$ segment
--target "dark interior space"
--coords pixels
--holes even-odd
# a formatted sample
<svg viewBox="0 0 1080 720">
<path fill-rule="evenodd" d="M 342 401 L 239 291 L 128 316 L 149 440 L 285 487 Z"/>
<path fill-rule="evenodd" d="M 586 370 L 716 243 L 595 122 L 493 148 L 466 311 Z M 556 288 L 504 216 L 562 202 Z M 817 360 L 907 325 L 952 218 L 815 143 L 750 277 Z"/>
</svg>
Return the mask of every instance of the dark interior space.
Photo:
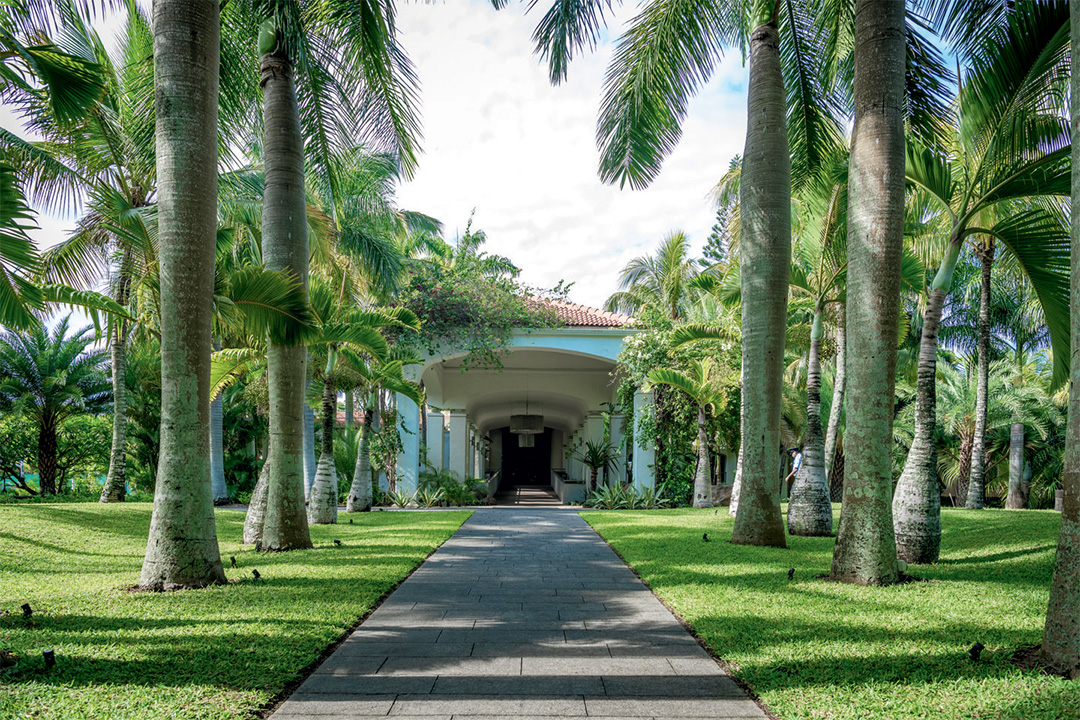
<svg viewBox="0 0 1080 720">
<path fill-rule="evenodd" d="M 508 427 L 500 431 L 502 435 L 502 478 L 501 487 L 542 486 L 550 486 L 551 454 L 552 431 L 547 427 L 542 434 L 530 436 L 536 441 L 533 447 L 519 447 L 519 435 L 511 433 Z"/>
</svg>

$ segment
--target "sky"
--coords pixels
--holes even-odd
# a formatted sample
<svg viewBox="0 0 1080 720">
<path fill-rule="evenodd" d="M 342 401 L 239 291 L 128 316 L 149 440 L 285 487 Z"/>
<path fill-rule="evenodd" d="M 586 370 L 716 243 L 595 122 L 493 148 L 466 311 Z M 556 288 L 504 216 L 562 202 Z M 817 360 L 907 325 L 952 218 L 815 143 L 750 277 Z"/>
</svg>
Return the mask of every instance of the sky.
<svg viewBox="0 0 1080 720">
<path fill-rule="evenodd" d="M 525 14 L 526 3 L 513 3 L 501 11 L 492 10 L 489 0 L 446 0 L 434 3 L 398 3 L 399 39 L 416 66 L 422 85 L 423 154 L 415 177 L 398 188 L 398 206 L 441 219 L 448 239 L 462 232 L 475 209 L 473 228 L 485 231 L 488 251 L 507 256 L 522 269 L 521 281 L 536 288 L 551 288 L 561 280 L 574 283 L 569 299 L 598 308 L 617 287 L 619 270 L 632 258 L 654 252 L 669 231 L 686 232 L 696 253 L 704 244 L 716 217 L 709 193 L 744 145 L 747 74 L 738 51 L 727 56 L 690 104 L 681 142 L 650 187 L 640 192 L 602 184 L 597 175 L 598 156 L 594 135 L 604 73 L 622 24 L 635 12 L 634 2 L 611 18 L 609 38 L 571 64 L 567 81 L 557 87 L 550 86 L 546 69 L 532 50 L 531 33 L 549 3 L 539 1 L 537 11 Z M 44 247 L 59 241 L 72 226 L 75 218 L 40 215 L 37 238 Z M 0 107 L 0 126 L 17 131 L 17 120 Z"/>
</svg>

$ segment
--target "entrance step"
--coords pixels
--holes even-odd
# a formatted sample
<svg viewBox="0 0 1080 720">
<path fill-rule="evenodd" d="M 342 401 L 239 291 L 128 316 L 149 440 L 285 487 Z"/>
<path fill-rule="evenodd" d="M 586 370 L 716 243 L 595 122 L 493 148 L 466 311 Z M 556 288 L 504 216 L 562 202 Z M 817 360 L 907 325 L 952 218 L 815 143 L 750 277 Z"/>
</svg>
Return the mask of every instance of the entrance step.
<svg viewBox="0 0 1080 720">
<path fill-rule="evenodd" d="M 550 486 L 518 486 L 501 489 L 495 497 L 496 505 L 539 506 L 561 506 L 562 502 Z"/>
</svg>

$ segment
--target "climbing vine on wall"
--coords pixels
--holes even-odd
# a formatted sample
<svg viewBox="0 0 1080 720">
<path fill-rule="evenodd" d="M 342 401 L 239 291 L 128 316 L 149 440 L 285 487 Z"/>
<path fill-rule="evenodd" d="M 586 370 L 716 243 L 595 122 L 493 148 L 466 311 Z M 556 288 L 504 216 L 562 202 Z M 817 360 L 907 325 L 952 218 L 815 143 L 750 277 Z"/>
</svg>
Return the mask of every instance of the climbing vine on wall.
<svg viewBox="0 0 1080 720">
<path fill-rule="evenodd" d="M 429 242 L 431 252 L 425 257 L 412 263 L 408 270 L 406 287 L 402 293 L 402 302 L 420 318 L 424 326 L 417 341 L 430 355 L 449 349 L 465 348 L 468 352 L 464 359 L 465 367 L 501 367 L 500 355 L 515 329 L 556 327 L 562 325 L 556 313 L 536 299 L 551 294 L 529 288 L 516 280 L 521 271 L 508 258 L 484 252 L 480 249 L 486 241 L 483 231 L 473 231 L 471 218 L 465 232 L 453 245 L 436 238 Z"/>
<path fill-rule="evenodd" d="M 685 369 L 689 360 L 706 357 L 716 358 L 725 400 L 708 419 L 707 431 L 712 449 L 738 449 L 740 391 L 739 386 L 739 347 L 717 341 L 706 341 L 674 348 L 669 345 L 674 324 L 660 314 L 641 312 L 639 318 L 645 328 L 627 340 L 619 359 L 623 375 L 618 394 L 621 411 L 628 417 L 634 417 L 634 395 L 642 386 L 649 371 L 661 367 Z M 692 495 L 696 458 L 693 445 L 697 435 L 697 408 L 686 395 L 672 388 L 661 386 L 654 389 L 655 407 L 639 416 L 633 427 L 633 442 L 641 447 L 654 447 L 656 452 L 654 469 L 658 486 L 666 497 L 677 503 L 688 504 Z"/>
</svg>

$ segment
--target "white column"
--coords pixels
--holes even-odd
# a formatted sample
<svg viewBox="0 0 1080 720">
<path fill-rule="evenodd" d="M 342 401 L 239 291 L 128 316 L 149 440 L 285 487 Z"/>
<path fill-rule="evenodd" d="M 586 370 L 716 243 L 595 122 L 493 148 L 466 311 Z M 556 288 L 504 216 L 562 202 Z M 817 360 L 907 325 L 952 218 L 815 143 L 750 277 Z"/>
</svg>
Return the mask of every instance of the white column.
<svg viewBox="0 0 1080 720">
<path fill-rule="evenodd" d="M 627 454 L 624 445 L 624 440 L 626 421 L 625 415 L 619 414 L 612 414 L 610 423 L 610 429 L 611 443 L 617 452 L 617 466 L 612 478 L 620 484 L 626 483 L 626 468 Z"/>
<path fill-rule="evenodd" d="M 428 466 L 438 469 L 443 468 L 443 461 L 444 417 L 442 412 L 429 412 L 427 415 L 426 446 Z"/>
<path fill-rule="evenodd" d="M 458 475 L 461 480 L 468 476 L 468 423 L 464 410 L 451 410 L 449 414 L 449 450 L 450 462 L 449 469 Z"/>
<path fill-rule="evenodd" d="M 401 425 L 399 429 L 403 448 L 397 457 L 396 472 L 396 483 L 398 492 L 414 493 L 417 489 L 420 462 L 419 453 L 419 408 L 412 400 L 401 394 L 397 394 L 397 409 Z"/>
<path fill-rule="evenodd" d="M 633 476 L 634 486 L 639 489 L 652 488 L 655 484 L 655 449 L 651 443 L 643 448 L 639 422 L 644 414 L 651 408 L 654 402 L 653 393 L 636 392 L 634 396 L 635 440 L 632 454 L 633 462 Z"/>
</svg>

